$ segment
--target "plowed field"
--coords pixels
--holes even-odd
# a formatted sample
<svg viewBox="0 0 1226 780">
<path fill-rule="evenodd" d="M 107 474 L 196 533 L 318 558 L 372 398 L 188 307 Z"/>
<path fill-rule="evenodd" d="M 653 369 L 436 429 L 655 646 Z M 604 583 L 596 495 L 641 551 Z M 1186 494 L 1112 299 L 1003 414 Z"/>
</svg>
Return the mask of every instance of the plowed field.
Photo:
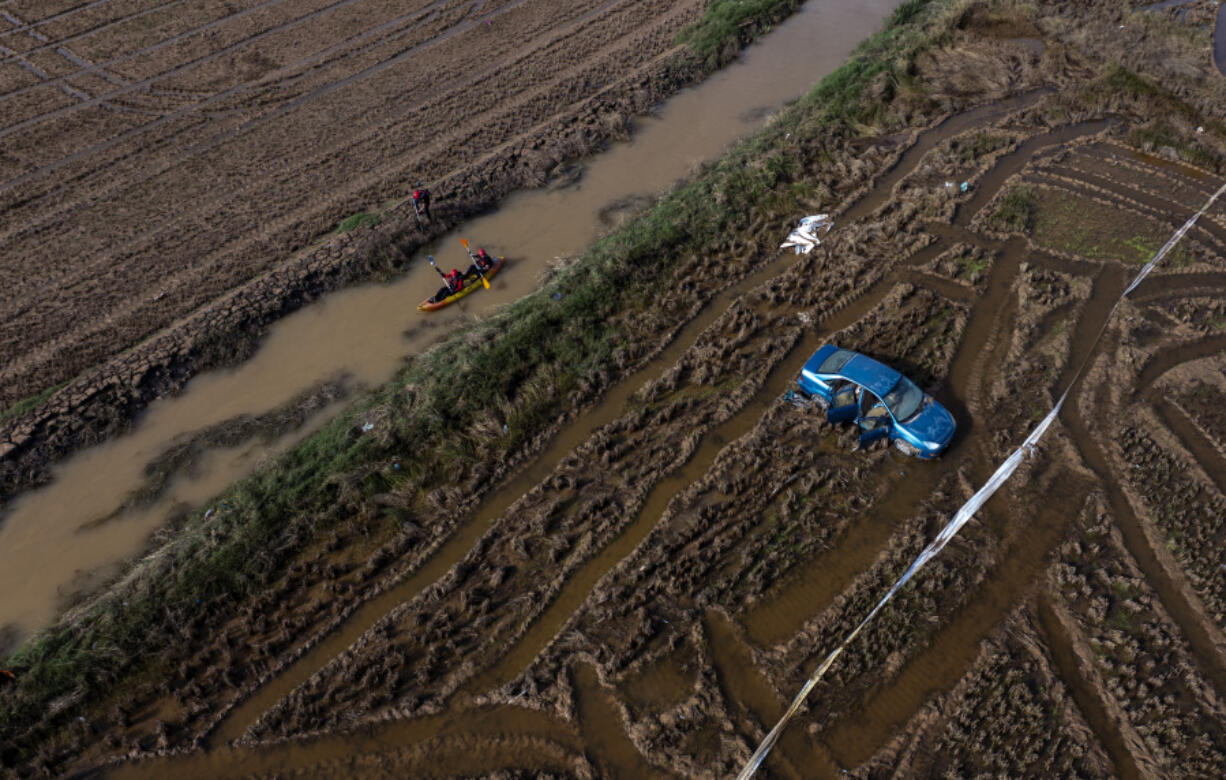
<svg viewBox="0 0 1226 780">
<path fill-rule="evenodd" d="M 1143 78 L 1112 65 L 1122 35 L 1179 51 L 1189 34 L 1168 26 L 1121 34 L 1117 4 L 986 2 L 938 4 L 926 23 L 938 31 L 896 94 L 881 86 L 885 115 L 915 123 L 861 136 L 804 136 L 804 105 L 766 138 L 763 167 L 789 165 L 810 206 L 834 213 L 837 226 L 813 255 L 779 258 L 774 246 L 801 213 L 779 214 L 768 197 L 745 217 L 748 225 L 683 263 L 665 289 L 694 294 L 702 306 L 679 306 L 669 347 L 606 382 L 600 401 L 559 422 L 527 468 L 485 490 L 489 468 L 427 494 L 389 488 L 213 632 L 189 621 L 176 627 L 191 647 L 80 730 L 89 765 L 121 777 L 308 776 L 731 776 L 738 771 L 818 663 L 861 619 L 966 499 L 1072 386 L 1059 421 L 1011 481 L 843 654 L 763 766 L 769 777 L 1223 777 L 1226 773 L 1226 386 L 1226 205 L 1214 205 L 1157 271 L 1113 309 L 1138 267 L 1222 185 L 1226 147 L 1221 104 L 1184 102 L 1156 83 L 1179 74 L 1151 65 Z M 784 400 L 804 360 L 825 341 L 868 353 L 908 373 L 954 411 L 960 433 L 941 460 L 923 464 L 881 446 L 854 452 L 854 431 Z M 375 548 L 366 540 L 388 517 L 400 524 L 392 540 Z"/>
<path fill-rule="evenodd" d="M 235 287 L 276 267 L 350 214 L 403 198 L 417 178 L 434 185 L 442 218 L 544 175 L 551 160 L 608 138 L 623 117 L 610 113 L 607 127 L 589 113 L 571 138 L 561 139 L 558 122 L 577 116 L 610 87 L 632 85 L 706 4 L 703 0 L 306 0 L 104 0 L 96 2 L 21 0 L 0 8 L 0 286 L 0 403 L 9 403 L 71 378 Z M 636 86 L 647 100 L 657 99 L 643 83 Z"/>
</svg>

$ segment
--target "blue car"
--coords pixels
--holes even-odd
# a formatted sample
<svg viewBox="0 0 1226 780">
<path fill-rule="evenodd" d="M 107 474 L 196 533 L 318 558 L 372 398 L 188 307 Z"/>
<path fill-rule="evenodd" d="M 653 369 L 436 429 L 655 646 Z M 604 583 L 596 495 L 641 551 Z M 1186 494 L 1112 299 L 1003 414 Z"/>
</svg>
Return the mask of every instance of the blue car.
<svg viewBox="0 0 1226 780">
<path fill-rule="evenodd" d="M 867 356 L 829 344 L 822 347 L 806 362 L 798 382 L 801 392 L 826 410 L 827 419 L 832 423 L 853 420 L 863 429 L 859 441 L 862 447 L 884 437 L 903 452 L 923 458 L 935 458 L 949 445 L 956 428 L 954 418 L 943 406 L 898 372 Z"/>
</svg>

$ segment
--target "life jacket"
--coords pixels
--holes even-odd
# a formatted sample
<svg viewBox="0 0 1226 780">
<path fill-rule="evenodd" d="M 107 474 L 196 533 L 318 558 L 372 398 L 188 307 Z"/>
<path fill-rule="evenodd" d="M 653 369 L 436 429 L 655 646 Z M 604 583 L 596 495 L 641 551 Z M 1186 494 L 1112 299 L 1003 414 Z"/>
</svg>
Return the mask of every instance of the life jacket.
<svg viewBox="0 0 1226 780">
<path fill-rule="evenodd" d="M 412 194 L 413 199 L 416 201 L 421 200 L 429 195 L 427 190 L 415 189 Z"/>
<path fill-rule="evenodd" d="M 463 276 L 459 270 L 453 268 L 445 277 L 449 288 L 453 293 L 461 290 L 463 285 Z"/>
<path fill-rule="evenodd" d="M 494 262 L 495 262 L 493 257 L 487 254 L 486 250 L 482 248 L 478 250 L 475 260 L 482 270 L 486 270 L 493 266 Z"/>
</svg>

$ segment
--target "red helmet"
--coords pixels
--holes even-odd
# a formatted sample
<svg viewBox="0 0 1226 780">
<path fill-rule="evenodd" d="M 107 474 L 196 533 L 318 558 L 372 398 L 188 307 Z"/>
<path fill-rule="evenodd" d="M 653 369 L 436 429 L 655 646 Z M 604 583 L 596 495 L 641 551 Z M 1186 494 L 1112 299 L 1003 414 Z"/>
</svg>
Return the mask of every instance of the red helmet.
<svg viewBox="0 0 1226 780">
<path fill-rule="evenodd" d="M 479 248 L 477 255 L 485 259 L 487 257 L 487 253 L 485 249 L 483 248 Z"/>
</svg>

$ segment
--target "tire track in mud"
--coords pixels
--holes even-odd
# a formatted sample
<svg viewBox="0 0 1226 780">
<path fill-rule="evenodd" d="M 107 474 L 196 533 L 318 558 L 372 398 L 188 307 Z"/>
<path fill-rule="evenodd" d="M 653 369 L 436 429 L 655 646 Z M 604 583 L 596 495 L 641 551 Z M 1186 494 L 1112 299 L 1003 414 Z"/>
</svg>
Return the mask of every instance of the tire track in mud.
<svg viewBox="0 0 1226 780">
<path fill-rule="evenodd" d="M 929 495 L 943 477 L 955 471 L 965 460 L 947 458 L 923 470 L 923 475 L 889 481 L 884 497 L 840 537 L 832 540 L 830 548 L 795 566 L 797 573 L 789 577 L 739 616 L 749 638 L 757 647 L 768 648 L 776 646 L 790 638 L 812 616 L 827 608 L 874 561 L 901 521 L 915 514 L 919 502 Z"/>
<path fill-rule="evenodd" d="M 1152 274 L 1139 285 L 1129 297 L 1134 303 L 1147 304 L 1173 297 L 1187 297 L 1201 292 L 1216 295 L 1226 294 L 1226 272 L 1191 272 L 1185 273 Z"/>
<path fill-rule="evenodd" d="M 842 221 L 860 220 L 870 216 L 889 200 L 896 185 L 917 167 L 919 162 L 941 142 L 991 120 L 1003 118 L 1014 111 L 1032 106 L 1045 96 L 1054 92 L 1049 88 L 1040 88 L 986 104 L 949 116 L 930 127 L 920 131 L 895 164 L 869 185 L 868 192 L 840 213 Z"/>
<path fill-rule="evenodd" d="M 953 225 L 931 224 L 926 227 L 942 239 L 923 250 L 908 266 L 922 266 L 956 243 L 967 243 L 1000 252 L 990 271 L 983 292 L 973 306 L 963 339 L 952 362 L 946 387 L 936 394 L 942 403 L 955 412 L 960 424 L 951 448 L 956 449 L 976 427 L 986 374 L 982 367 L 993 362 L 989 350 L 992 343 L 1000 347 L 1009 328 L 1002 320 L 1012 308 L 1012 286 L 1022 260 L 1028 256 L 1024 241 L 1015 238 L 1003 244 L 965 229 L 1010 177 L 1026 165 L 1038 151 L 1057 141 L 1048 140 L 1055 134 L 1062 138 L 1099 132 L 1104 126 L 1092 121 L 1034 137 L 997 161 L 985 176 L 975 199 L 959 208 Z M 922 479 L 909 478 L 895 487 L 897 500 L 889 501 L 883 511 L 874 510 L 866 521 L 855 524 L 843 540 L 800 567 L 805 572 L 744 615 L 750 638 L 763 647 L 785 640 L 804 619 L 824 608 L 871 564 L 900 521 L 914 513 L 919 503 L 943 478 L 968 461 L 968 454 L 953 460 L 948 455 Z M 1028 93 L 1020 105 L 1030 105 L 1046 92 Z M 956 135 L 975 126 L 959 122 L 949 132 Z M 885 180 L 891 190 L 906 173 Z M 975 326 L 985 316 L 994 322 L 986 328 Z M 910 160 L 912 168 L 924 155 L 917 155 Z M 936 146 L 936 141 L 925 145 L 925 153 Z M 866 307 L 855 314 L 856 320 L 868 311 Z M 975 459 L 980 471 L 987 467 Z M 783 613 L 783 621 L 773 613 Z"/>
<path fill-rule="evenodd" d="M 905 662 L 897 675 L 882 683 L 861 700 L 854 712 L 825 729 L 821 738 L 842 767 L 856 767 L 868 760 L 902 725 L 909 721 L 935 692 L 947 690 L 962 678 L 979 651 L 979 645 L 1036 586 L 1036 571 L 1042 571 L 1050 553 L 1058 545 L 1073 516 L 1053 501 L 1037 507 L 1025 527 L 1009 535 L 1007 526 L 1021 526 L 1015 513 L 990 504 L 980 513 L 980 523 L 1014 538 L 1000 555 L 1000 562 L 987 573 L 986 581 L 976 587 L 968 602 L 961 605 L 951 620 L 940 626 L 928 644 Z"/>
<path fill-rule="evenodd" d="M 1127 182 L 1118 182 L 1086 170 L 1074 164 L 1066 164 L 1061 167 L 1067 171 L 1075 174 L 1078 180 L 1090 188 L 1118 198 L 1125 202 L 1133 202 L 1141 205 L 1159 217 L 1167 216 L 1172 227 L 1176 229 L 1197 211 L 1197 207 L 1188 205 L 1174 198 L 1168 193 L 1157 193 L 1141 189 L 1138 185 Z M 1219 249 L 1226 246 L 1226 228 L 1207 214 L 1198 220 L 1193 229 L 1211 235 Z M 1061 179 L 1066 177 L 1060 174 Z"/>
<path fill-rule="evenodd" d="M 90 1 L 55 13 L 50 16 L 41 18 L 31 22 L 25 22 L 15 27 L 0 31 L 0 38 L 6 37 L 10 35 L 29 31 L 41 26 L 67 18 L 89 10 L 95 7 L 105 5 L 116 0 L 88 0 Z"/>
<path fill-rule="evenodd" d="M 145 166 L 134 179 L 121 179 L 99 191 L 86 191 L 71 182 L 97 174 L 114 177 L 111 169 L 96 169 L 79 174 L 37 197 L 45 199 L 58 196 L 57 206 L 43 217 L 22 226 L 16 237 L 28 238 L 64 220 L 64 196 L 80 190 L 88 200 L 71 201 L 73 212 L 89 207 L 116 190 L 129 188 L 163 175 L 184 164 L 185 160 L 204 154 L 253 128 L 250 123 L 220 131 L 209 139 L 177 153 L 156 167 Z M 437 85 L 437 93 L 428 98 L 428 104 L 442 106 L 461 92 L 461 88 L 527 60 L 549 56 L 548 48 L 578 33 L 595 19 L 622 4 L 623 0 L 617 0 L 592 9 L 560 29 L 552 28 L 539 37 L 554 39 L 544 45 L 534 38 L 523 52 L 515 53 L 484 70 L 465 74 Z M 426 109 L 421 106 L 406 114 L 394 115 L 376 125 L 364 121 L 359 135 L 349 135 L 328 147 L 311 150 L 310 165 L 320 165 L 338 155 L 344 156 L 358 144 L 386 134 L 399 127 L 413 122 L 414 113 Z M 331 189 L 331 198 L 360 193 L 418 164 L 421 158 L 441 153 L 458 142 L 449 137 L 435 140 L 426 147 L 415 147 L 416 157 L 404 160 L 394 170 L 382 165 L 377 171 L 356 179 L 350 178 L 342 187 Z M 550 82 L 538 85 L 509 103 L 503 101 L 490 108 L 502 115 L 513 115 L 527 101 L 538 99 L 572 73 L 561 72 Z M 557 114 L 553 112 L 535 125 L 519 129 L 514 137 L 482 155 L 474 164 L 495 156 L 504 148 L 556 122 Z M 177 224 L 194 220 L 193 213 L 183 213 L 159 223 L 158 232 L 148 231 L 140 240 L 145 244 L 154 244 Z M 643 34 L 643 26 L 626 31 L 594 58 L 580 63 L 578 69 L 597 68 L 601 57 L 610 56 L 624 50 L 616 44 L 629 36 Z M 258 186 L 270 186 L 264 180 L 252 180 L 213 194 L 210 202 L 222 204 Z M 289 228 L 303 219 L 300 210 L 263 226 L 262 230 Z M 128 243 L 111 248 L 108 255 L 118 252 L 129 254 L 143 250 L 140 245 Z M 193 124 L 158 140 L 158 147 L 166 146 L 179 134 L 197 129 Z M 248 239 L 239 236 L 213 252 L 224 255 L 234 245 L 243 245 Z M 277 108 L 251 122 L 264 122 L 277 118 Z M 667 19 L 645 19 L 644 25 L 658 26 Z M 86 267 L 73 272 L 83 278 L 92 272 Z M 680 5 L 673 13 L 683 13 L 688 6 Z M 600 90 L 584 100 L 590 101 L 605 91 Z M 481 134 L 479 127 L 472 135 Z"/>
<path fill-rule="evenodd" d="M 1159 419 L 1189 453 L 1221 495 L 1226 497 L 1226 459 L 1181 407 L 1164 397 L 1156 397 L 1152 399 L 1153 410 Z"/>
<path fill-rule="evenodd" d="M 1069 194 L 1081 200 L 1099 203 L 1117 210 L 1131 212 L 1141 219 L 1153 222 L 1172 232 L 1178 229 L 1195 211 L 1182 208 L 1183 214 L 1171 208 L 1164 211 L 1159 207 L 1117 191 L 1084 183 L 1050 171 L 1034 171 L 1026 176 L 1026 181 L 1044 189 L 1050 189 Z M 1208 252 L 1219 256 L 1226 251 L 1226 231 L 1214 228 L 1209 220 L 1198 220 L 1185 238 L 1183 243 L 1200 244 Z"/>
<path fill-rule="evenodd" d="M 65 37 L 56 39 L 21 53 L 26 55 L 38 53 L 84 39 L 118 25 L 131 21 L 190 2 L 193 0 L 172 0 L 159 5 L 129 14 L 125 16 L 106 21 L 94 27 L 78 31 Z M 28 27 L 35 28 L 53 19 L 46 19 L 27 23 Z M 0 99 L 16 94 L 14 93 L 0 93 Z M 0 37 L 16 31 L 10 29 L 0 33 Z M 0 64 L 8 62 L 11 58 L 2 58 Z M 96 5 L 112 0 L 102 0 Z"/>
<path fill-rule="evenodd" d="M 970 303 L 976 296 L 976 291 L 967 285 L 932 273 L 916 269 L 910 269 L 903 278 L 919 287 L 927 289 L 945 298 L 962 303 Z"/>
<path fill-rule="evenodd" d="M 765 392 L 769 392 L 772 397 L 782 391 L 790 381 L 794 372 L 790 368 L 798 368 L 799 364 L 807 357 L 807 354 L 797 355 L 793 356 L 797 348 L 793 347 L 792 352 L 784 358 L 776 366 L 770 377 L 761 390 L 754 397 L 759 397 Z M 856 303 L 841 310 L 835 321 L 846 320 L 853 323 L 858 317 L 874 303 L 873 296 L 868 294 L 868 292 L 880 286 L 881 279 L 879 279 L 867 288 L 862 295 L 856 299 Z M 744 426 L 744 422 L 737 422 L 735 417 L 743 417 L 751 423 L 753 418 L 760 416 L 761 412 L 753 410 L 751 401 L 733 418 L 721 425 L 717 431 L 721 431 L 726 427 L 731 427 L 730 424 Z M 916 254 L 914 260 L 934 258 L 941 251 L 941 247 L 934 246 L 925 249 Z M 715 446 L 705 446 L 701 449 L 709 450 L 711 459 L 721 450 L 723 441 L 715 442 Z M 621 559 L 608 561 L 610 566 L 614 565 Z M 509 669 L 518 664 L 503 664 Z M 707 437 L 708 441 L 714 441 L 716 437 Z M 695 454 L 696 458 L 702 450 L 697 450 Z M 541 620 L 537 625 L 548 624 Z M 888 290 L 888 286 L 881 294 L 884 295 Z M 685 480 L 681 480 L 681 485 L 687 484 Z M 794 366 L 787 365 L 793 362 L 797 364 Z M 549 632 L 542 630 L 541 635 Z M 671 496 L 664 496 L 664 499 L 671 498 Z M 897 177 L 900 178 L 905 172 L 905 171 Z M 609 558 L 615 558 L 616 556 L 610 555 Z M 770 404 L 763 404 L 763 409 L 764 407 Z M 512 672 L 518 670 L 512 669 Z"/>
<path fill-rule="evenodd" d="M 656 527 L 674 498 L 709 469 L 725 446 L 744 434 L 792 380 L 793 372 L 789 370 L 797 354 L 805 353 L 800 344 L 812 345 L 812 338 L 803 338 L 799 328 L 792 328 L 779 342 L 784 345 L 777 361 L 767 369 L 767 379 L 731 415 L 698 437 L 689 456 L 663 476 L 649 491 L 629 525 L 625 527 L 594 557 L 568 576 L 564 585 L 541 614 L 532 618 L 527 632 L 513 643 L 493 668 L 472 679 L 465 689 L 472 694 L 507 685 L 530 666 L 559 635 L 574 617 L 599 582 L 620 563 L 631 556 L 651 530 Z"/>
<path fill-rule="evenodd" d="M 223 743 L 237 738 L 264 712 L 330 662 L 394 607 L 415 597 L 459 561 L 485 530 L 478 516 L 501 517 L 516 500 L 547 476 L 578 441 L 587 440 L 596 430 L 616 418 L 631 395 L 646 381 L 647 374 L 657 375 L 668 369 L 725 310 L 716 307 L 717 300 L 733 301 L 778 271 L 770 265 L 722 294 L 680 331 L 661 355 L 623 381 L 618 383 L 594 410 L 582 415 L 587 422 L 578 434 L 559 433 L 544 453 L 534 459 L 535 464 L 490 496 L 451 537 L 410 577 L 364 605 L 344 623 L 353 627 L 330 635 L 259 688 L 259 692 L 231 711 L 212 732 Z M 878 300 L 868 295 L 844 308 L 831 328 L 837 331 L 864 315 Z M 904 156 L 872 187 L 892 186 L 914 167 L 923 155 Z M 934 147 L 940 139 L 924 141 L 932 135 L 961 132 L 970 125 L 948 119 L 922 134 L 916 143 L 924 143 L 925 150 Z M 933 245 L 919 251 L 908 265 L 919 265 L 936 257 L 943 248 Z M 1009 104 L 1010 109 L 1035 102 L 1043 93 L 1029 93 Z M 995 103 L 966 112 L 979 119 L 996 113 Z M 855 204 L 860 207 L 870 195 Z"/>
<path fill-rule="evenodd" d="M 265 123 L 284 116 L 311 98 L 310 94 L 281 105 L 242 125 L 225 129 L 167 159 L 163 165 L 143 169 L 135 179 L 122 179 L 100 192 L 89 191 L 87 201 L 77 200 L 70 203 L 73 212 L 86 208 L 118 189 L 128 189 L 163 175 L 183 165 L 185 161 L 207 153 Z M 444 106 L 469 86 L 534 57 L 549 56 L 548 47 L 575 35 L 596 18 L 627 1 L 614 0 L 592 10 L 563 27 L 550 29 L 540 37 L 554 39 L 545 45 L 534 39 L 523 46 L 524 51 L 509 57 L 484 70 L 462 75 L 435 85 L 436 93 L 429 98 L 429 105 Z M 414 156 L 356 178 L 349 178 L 343 186 L 330 190 L 330 198 L 353 196 L 413 169 L 423 159 L 469 141 L 484 130 L 479 126 L 471 136 L 457 140 L 449 136 L 424 146 L 414 146 Z M 393 116 L 379 124 L 361 123 L 362 129 L 328 146 L 313 149 L 306 166 L 321 165 L 338 155 L 343 156 L 358 145 L 387 134 L 404 125 L 412 125 L 415 115 L 427 109 L 424 105 Z M 190 211 L 160 222 L 156 231 L 147 232 L 138 244 L 129 243 L 113 247 L 94 262 L 102 262 L 115 253 L 132 254 L 146 249 L 182 223 L 190 223 L 198 217 Z M 560 71 L 552 81 L 540 83 L 511 101 L 500 100 L 491 110 L 501 115 L 513 115 L 527 103 L 547 96 L 571 74 Z M 556 112 L 534 125 L 518 129 L 516 135 L 469 162 L 471 167 L 497 155 L 501 150 L 540 131 L 557 120 Z M 265 180 L 250 180 L 235 188 L 213 193 L 207 203 L 224 204 L 259 187 L 272 186 Z M 578 66 L 579 70 L 599 67 L 600 58 L 621 52 L 624 38 L 643 33 L 643 28 L 633 28 Z M 23 225 L 16 238 L 28 238 L 61 222 L 64 216 L 61 206 L 41 220 Z M 265 224 L 263 230 L 287 228 L 303 219 L 301 209 Z M 224 256 L 233 246 L 247 243 L 250 237 L 239 235 L 213 251 Z M 62 182 L 39 197 L 47 198 L 76 189 Z M 115 173 L 104 167 L 79 174 L 74 179 Z M 158 141 L 159 146 L 166 146 L 179 134 L 196 128 L 188 127 Z M 659 26 L 665 19 L 644 19 L 645 25 Z M 321 89 L 335 89 L 340 82 L 330 82 Z M 86 268 L 76 273 L 83 278 L 91 272 Z M 586 98 L 588 102 L 603 93 L 603 89 Z"/>
<path fill-rule="evenodd" d="M 987 503 L 977 519 L 994 536 L 1008 540 L 997 564 L 951 619 L 937 629 L 929 644 L 906 661 L 898 675 L 877 687 L 855 712 L 826 729 L 822 739 L 843 766 L 857 767 L 888 742 L 892 733 L 915 716 L 934 691 L 948 689 L 962 677 L 976 656 L 979 644 L 1032 589 L 1051 552 L 1063 538 L 1068 524 L 1078 511 L 1051 500 L 1037 506 L 1025 532 L 1010 530 L 1020 524 L 1014 512 L 1001 507 L 999 499 Z M 1006 343 L 1015 306 L 1001 306 L 1010 293 L 1024 254 L 1022 241 L 1013 238 L 1007 245 L 1004 258 L 993 265 L 992 276 L 1002 276 L 979 301 L 966 328 L 967 337 L 960 349 L 950 376 L 979 377 L 977 400 L 981 401 L 990 366 L 1006 365 L 996 350 Z M 1126 282 L 1122 268 L 1107 267 L 1096 282 L 1090 298 L 1083 307 L 1065 366 L 1053 388 L 1067 387 L 1093 353 L 1094 336 L 1102 331 Z M 973 461 L 974 481 L 982 484 L 990 468 L 992 452 Z M 993 328 L 975 328 L 975 315 L 995 315 Z M 1073 496 L 1089 493 L 1089 485 L 1068 492 Z M 980 339 L 989 344 L 994 336 L 997 346 L 985 348 Z M 1071 474 L 1061 484 L 1080 481 Z M 974 416 L 982 416 L 986 410 L 980 408 Z"/>
<path fill-rule="evenodd" d="M 975 216 L 1000 194 L 1007 180 L 1024 169 L 1044 152 L 1058 145 L 1066 149 L 1072 142 L 1097 135 L 1117 125 L 1121 121 L 1113 117 L 1067 125 L 1030 138 L 1022 142 L 1017 149 L 1004 156 L 988 171 L 984 174 L 970 199 L 958 207 L 952 224 L 961 227 L 970 227 Z"/>
<path fill-rule="evenodd" d="M 1069 430 L 1070 439 L 1084 461 L 1105 488 L 1110 511 L 1122 535 L 1125 547 L 1153 588 L 1160 603 L 1189 644 L 1191 654 L 1205 677 L 1221 695 L 1226 694 L 1226 660 L 1214 637 L 1217 631 L 1207 626 L 1203 607 L 1197 603 L 1189 585 L 1183 581 L 1183 576 L 1163 562 L 1155 551 L 1151 535 L 1143 527 L 1144 522 L 1135 510 L 1110 465 L 1104 449 L 1082 417 L 1077 404 L 1068 404 L 1062 417 Z M 1171 359 L 1170 369 L 1185 361 Z M 1140 382 L 1138 390 L 1148 385 Z M 1152 367 L 1153 361 L 1144 368 Z"/>
<path fill-rule="evenodd" d="M 576 446 L 622 414 L 631 398 L 644 386 L 668 370 L 714 322 L 724 315 L 740 296 L 780 271 L 771 263 L 715 296 L 681 327 L 661 351 L 628 376 L 612 386 L 595 406 L 579 414 L 571 425 L 554 435 L 547 447 L 509 481 L 484 498 L 433 552 L 427 553 L 419 567 L 396 584 L 368 601 L 299 657 L 277 673 L 226 715 L 212 733 L 222 743 L 239 738 L 262 714 L 338 656 L 395 607 L 420 595 L 427 587 L 441 579 L 472 548 L 498 518 L 503 516 L 515 501 L 547 478 Z"/>
<path fill-rule="evenodd" d="M 1106 169 L 1122 169 L 1146 180 L 1159 179 L 1170 183 L 1168 189 L 1185 188 L 1193 201 L 1204 202 L 1216 188 L 1208 183 L 1217 179 L 1217 173 L 1197 167 L 1183 161 L 1174 161 L 1148 153 L 1136 148 L 1127 146 L 1115 139 L 1106 139 L 1101 143 L 1082 149 L 1079 156 L 1100 164 Z"/>
<path fill-rule="evenodd" d="M 786 703 L 763 677 L 754 661 L 750 650 L 739 637 L 733 623 L 726 615 L 711 609 L 703 619 L 704 631 L 718 681 L 730 711 L 740 709 L 750 717 L 753 726 L 743 734 L 752 745 L 762 738 L 768 729 L 785 711 Z M 769 756 L 765 764 L 771 772 L 780 776 L 798 778 L 815 776 L 834 777 L 838 774 L 836 765 L 820 744 L 806 739 L 800 732 L 793 730 L 781 739 L 778 751 Z"/>
<path fill-rule="evenodd" d="M 589 663 L 580 663 L 573 670 L 577 716 L 585 749 L 592 752 L 591 758 L 601 776 L 617 778 L 642 778 L 652 776 L 675 776 L 661 768 L 648 763 L 628 737 L 621 714 L 598 678 L 597 670 Z"/>
<path fill-rule="evenodd" d="M 1166 373 L 1184 363 L 1207 357 L 1215 356 L 1226 352 L 1226 334 L 1201 338 L 1189 343 L 1180 344 L 1157 352 L 1142 368 L 1133 392 L 1134 400 L 1143 396 L 1156 381 Z"/>
<path fill-rule="evenodd" d="M 577 753 L 592 750 L 609 766 L 625 766 L 624 748 L 615 745 L 616 753 L 608 756 L 604 751 L 605 741 L 592 745 L 586 738 L 592 729 L 584 718 L 605 719 L 612 708 L 600 701 L 605 695 L 593 673 L 589 675 L 579 672 L 574 677 L 578 695 L 589 706 L 581 707 L 578 725 L 532 708 L 503 704 L 423 717 L 391 720 L 372 728 L 261 744 L 257 747 L 224 747 L 208 752 L 146 759 L 138 763 L 122 763 L 106 769 L 106 775 L 121 780 L 125 778 L 208 778 L 277 773 L 307 768 L 347 756 L 385 753 L 390 749 L 428 744 L 442 736 L 487 740 L 496 748 L 503 740 L 532 738 L 549 740 Z M 452 773 L 465 773 L 465 762 L 447 768 Z M 476 756 L 476 761 L 488 761 L 490 756 Z"/>
<path fill-rule="evenodd" d="M 155 82 L 184 73 L 196 67 L 228 55 L 241 48 L 363 0 L 336 0 L 332 4 L 261 31 L 241 41 L 221 48 L 153 76 L 129 83 L 127 86 L 82 102 L 33 117 L 0 129 L 0 140 L 44 122 L 150 86 Z M 151 122 L 124 131 L 105 141 L 73 153 L 0 184 L 0 193 L 9 190 L 85 157 L 108 149 L 125 140 L 219 102 L 250 88 L 251 84 L 244 82 L 191 105 L 183 106 Z M 439 8 L 451 4 L 455 0 L 435 0 L 423 9 L 400 17 L 397 21 L 416 20 Z M 314 53 L 287 65 L 286 69 L 296 70 L 313 64 L 321 54 Z M 512 0 L 509 4 L 492 14 L 499 15 L 532 0 Z M 284 0 L 267 0 L 250 12 Z M 181 39 L 177 36 L 155 46 L 160 47 Z M 127 56 L 139 56 L 150 52 L 144 49 Z M 107 61 L 91 67 L 100 68 L 115 63 Z M 463 29 L 474 27 L 477 22 L 469 22 Z M 181 37 L 190 37 L 194 33 L 184 33 Z"/>
<path fill-rule="evenodd" d="M 1076 650 L 1078 645 L 1089 645 L 1084 638 L 1072 636 L 1073 628 L 1069 618 L 1058 615 L 1047 595 L 1041 594 L 1036 600 L 1036 616 L 1040 634 L 1051 651 L 1055 672 L 1068 688 L 1078 710 L 1083 716 L 1097 740 L 1103 747 L 1121 780 L 1142 780 L 1148 773 L 1142 773 L 1129 745 L 1138 745 L 1143 751 L 1143 743 L 1127 723 L 1113 717 L 1099 692 L 1106 688 L 1094 669 L 1078 660 L 1084 656 Z M 1149 768 L 1157 764 L 1150 757 L 1145 762 Z"/>
<path fill-rule="evenodd" d="M 69 79 L 86 75 L 156 52 L 168 46 L 181 42 L 198 34 L 207 32 L 230 22 L 282 3 L 287 0 L 264 0 L 258 4 L 126 54 L 106 60 L 58 77 L 44 84 L 28 86 L 0 95 L 0 100 L 21 96 L 39 87 L 65 82 Z M 37 115 L 15 125 L 0 128 L 0 138 L 41 123 L 45 120 L 59 117 L 141 89 L 162 78 L 170 77 L 193 67 L 221 56 L 250 42 L 254 42 L 282 30 L 275 27 L 256 34 L 252 37 L 144 80 L 129 83 L 127 87 L 97 96 L 90 101 Z M 285 24 L 287 29 L 331 11 L 363 0 L 335 0 L 330 6 L 298 17 Z M 153 10 L 162 10 L 163 6 Z"/>
<path fill-rule="evenodd" d="M 373 728 L 290 739 L 254 746 L 226 747 L 205 753 L 150 758 L 139 763 L 120 763 L 104 769 L 105 776 L 123 780 L 127 778 L 158 778 L 171 776 L 185 780 L 269 774 L 286 777 L 306 770 L 313 776 L 331 766 L 352 770 L 352 762 L 365 756 L 386 756 L 402 749 L 417 754 L 419 763 L 435 763 L 441 754 L 448 757 L 446 772 L 450 775 L 489 773 L 504 768 L 556 769 L 563 772 L 574 771 L 568 763 L 548 764 L 549 756 L 538 753 L 542 745 L 552 745 L 572 756 L 586 755 L 603 776 L 635 778 L 671 774 L 643 759 L 625 732 L 621 714 L 590 664 L 580 662 L 573 671 L 574 719 L 563 719 L 536 709 L 503 704 L 416 718 L 390 720 Z"/>
</svg>

